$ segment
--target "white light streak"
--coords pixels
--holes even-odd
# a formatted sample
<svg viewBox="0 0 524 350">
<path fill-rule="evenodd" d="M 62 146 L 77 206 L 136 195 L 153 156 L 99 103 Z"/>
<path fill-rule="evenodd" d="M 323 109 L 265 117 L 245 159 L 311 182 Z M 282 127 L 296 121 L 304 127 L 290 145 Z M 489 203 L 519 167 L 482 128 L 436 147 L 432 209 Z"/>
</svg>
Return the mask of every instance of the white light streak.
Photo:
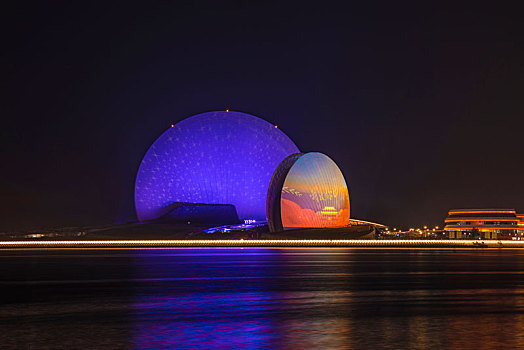
<svg viewBox="0 0 524 350">
<path fill-rule="evenodd" d="M 83 241 L 6 241 L 0 242 L 0 248 L 49 248 L 72 247 L 85 248 L 108 247 L 220 247 L 228 246 L 233 247 L 309 247 L 313 246 L 334 247 L 340 246 L 345 247 L 382 247 L 386 246 L 395 247 L 487 247 L 495 248 L 506 247 L 520 247 L 524 248 L 524 241 L 504 240 L 499 241 L 495 240 L 486 241 L 474 240 L 87 240 Z"/>
</svg>

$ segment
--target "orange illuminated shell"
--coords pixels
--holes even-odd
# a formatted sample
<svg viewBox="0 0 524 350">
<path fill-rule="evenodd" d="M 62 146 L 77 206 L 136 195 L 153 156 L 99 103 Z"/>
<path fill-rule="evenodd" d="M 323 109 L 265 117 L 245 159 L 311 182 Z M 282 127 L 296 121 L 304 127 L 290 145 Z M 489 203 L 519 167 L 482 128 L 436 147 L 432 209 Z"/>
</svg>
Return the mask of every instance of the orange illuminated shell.
<svg viewBox="0 0 524 350">
<path fill-rule="evenodd" d="M 342 173 L 334 161 L 322 153 L 312 152 L 311 153 L 291 155 L 280 164 L 273 176 L 268 195 L 267 211 L 268 215 L 268 224 L 271 231 L 279 231 L 283 229 L 300 228 L 328 228 L 343 227 L 349 225 L 350 211 L 350 205 L 348 189 Z"/>
</svg>

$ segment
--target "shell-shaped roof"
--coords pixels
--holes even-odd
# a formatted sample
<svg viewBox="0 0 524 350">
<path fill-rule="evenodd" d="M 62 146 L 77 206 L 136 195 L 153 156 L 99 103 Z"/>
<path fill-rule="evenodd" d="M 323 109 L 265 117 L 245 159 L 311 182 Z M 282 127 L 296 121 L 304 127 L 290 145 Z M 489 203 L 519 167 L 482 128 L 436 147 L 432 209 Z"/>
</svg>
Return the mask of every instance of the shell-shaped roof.
<svg viewBox="0 0 524 350">
<path fill-rule="evenodd" d="M 350 216 L 350 205 L 349 194 L 346 182 L 342 173 L 334 161 L 324 154 L 316 152 L 291 155 L 282 162 L 275 172 L 269 189 L 267 206 L 269 228 L 273 231 L 295 228 L 323 228 L 348 226 Z"/>
<path fill-rule="evenodd" d="M 266 220 L 266 196 L 273 172 L 288 155 L 298 152 L 297 145 L 277 127 L 262 119 L 245 113 L 230 111 L 214 111 L 200 114 L 184 119 L 167 130 L 149 148 L 140 165 L 135 184 L 135 206 L 139 220 L 149 220 L 161 217 L 172 203 L 234 204 L 240 219 Z"/>
</svg>

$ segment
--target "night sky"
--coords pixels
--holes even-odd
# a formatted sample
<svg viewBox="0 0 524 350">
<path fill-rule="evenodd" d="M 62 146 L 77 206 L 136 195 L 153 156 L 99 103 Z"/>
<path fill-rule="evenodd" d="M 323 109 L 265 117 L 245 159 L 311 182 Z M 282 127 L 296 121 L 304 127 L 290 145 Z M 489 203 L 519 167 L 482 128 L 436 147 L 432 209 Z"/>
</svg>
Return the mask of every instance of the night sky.
<svg viewBox="0 0 524 350">
<path fill-rule="evenodd" d="M 521 11 L 517 8 L 489 7 L 439 8 L 423 3 L 419 7 L 401 6 L 394 2 L 336 7 L 325 1 L 314 3 L 191 1 L 150 1 L 141 3 L 41 2 L 12 4 L 2 11 L 2 126 L 0 130 L 0 230 L 21 229 L 46 226 L 91 225 L 121 222 L 134 217 L 133 191 L 135 175 L 143 155 L 154 140 L 173 123 L 197 113 L 228 108 L 253 114 L 276 124 L 304 151 L 320 151 L 334 159 L 343 171 L 350 190 L 352 216 L 400 227 L 442 224 L 448 209 L 470 207 L 508 207 L 524 211 L 524 162 L 522 157 L 524 128 L 524 41 Z"/>
</svg>

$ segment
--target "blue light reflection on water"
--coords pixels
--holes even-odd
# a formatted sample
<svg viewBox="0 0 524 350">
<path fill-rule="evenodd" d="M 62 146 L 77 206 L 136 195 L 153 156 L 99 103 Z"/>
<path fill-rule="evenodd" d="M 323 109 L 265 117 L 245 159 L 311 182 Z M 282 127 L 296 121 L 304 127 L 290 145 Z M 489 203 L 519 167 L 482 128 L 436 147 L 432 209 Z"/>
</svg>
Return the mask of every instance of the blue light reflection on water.
<svg viewBox="0 0 524 350">
<path fill-rule="evenodd" d="M 138 283 L 134 291 L 134 344 L 139 348 L 315 348 L 326 346 L 333 348 L 359 348 L 363 345 L 397 348 L 445 348 L 494 346 L 510 348 L 517 344 L 524 345 L 524 334 L 519 331 L 524 321 L 519 315 L 524 312 L 524 278 L 518 266 L 524 266 L 524 254 L 509 251 L 447 250 L 426 251 L 421 250 L 287 249 L 181 249 L 156 251 L 141 250 L 135 255 Z"/>
<path fill-rule="evenodd" d="M 138 348 L 190 347 L 195 348 L 236 348 L 255 349 L 272 347 L 280 337 L 277 326 L 270 316 L 275 307 L 273 300 L 276 293 L 263 287 L 264 281 L 278 276 L 274 261 L 280 255 L 278 250 L 264 249 L 234 250 L 235 254 L 230 250 L 191 249 L 185 250 L 139 251 L 136 256 L 138 271 L 138 278 L 154 280 L 151 284 L 137 288 L 135 302 L 133 307 L 136 323 L 134 342 Z"/>
<path fill-rule="evenodd" d="M 148 301 L 139 302 L 134 305 L 135 309 L 142 319 L 135 331 L 135 343 L 138 348 L 159 348 L 177 346 L 189 346 L 193 348 L 227 347 L 244 348 L 266 348 L 277 339 L 275 328 L 270 319 L 264 318 L 246 318 L 247 314 L 254 312 L 264 313 L 265 303 L 270 296 L 260 293 L 261 294 L 243 295 L 229 294 L 216 298 L 212 295 L 198 295 L 178 297 L 158 297 Z M 194 317 L 194 313 L 198 313 L 198 317 Z"/>
<path fill-rule="evenodd" d="M 499 249 L 395 249 L 297 248 L 289 249 L 151 249 L 38 250 L 5 251 L 0 254 L 0 284 L 3 298 L 0 304 L 1 348 L 104 349 L 184 348 L 303 348 L 476 349 L 524 349 L 524 250 Z"/>
</svg>

